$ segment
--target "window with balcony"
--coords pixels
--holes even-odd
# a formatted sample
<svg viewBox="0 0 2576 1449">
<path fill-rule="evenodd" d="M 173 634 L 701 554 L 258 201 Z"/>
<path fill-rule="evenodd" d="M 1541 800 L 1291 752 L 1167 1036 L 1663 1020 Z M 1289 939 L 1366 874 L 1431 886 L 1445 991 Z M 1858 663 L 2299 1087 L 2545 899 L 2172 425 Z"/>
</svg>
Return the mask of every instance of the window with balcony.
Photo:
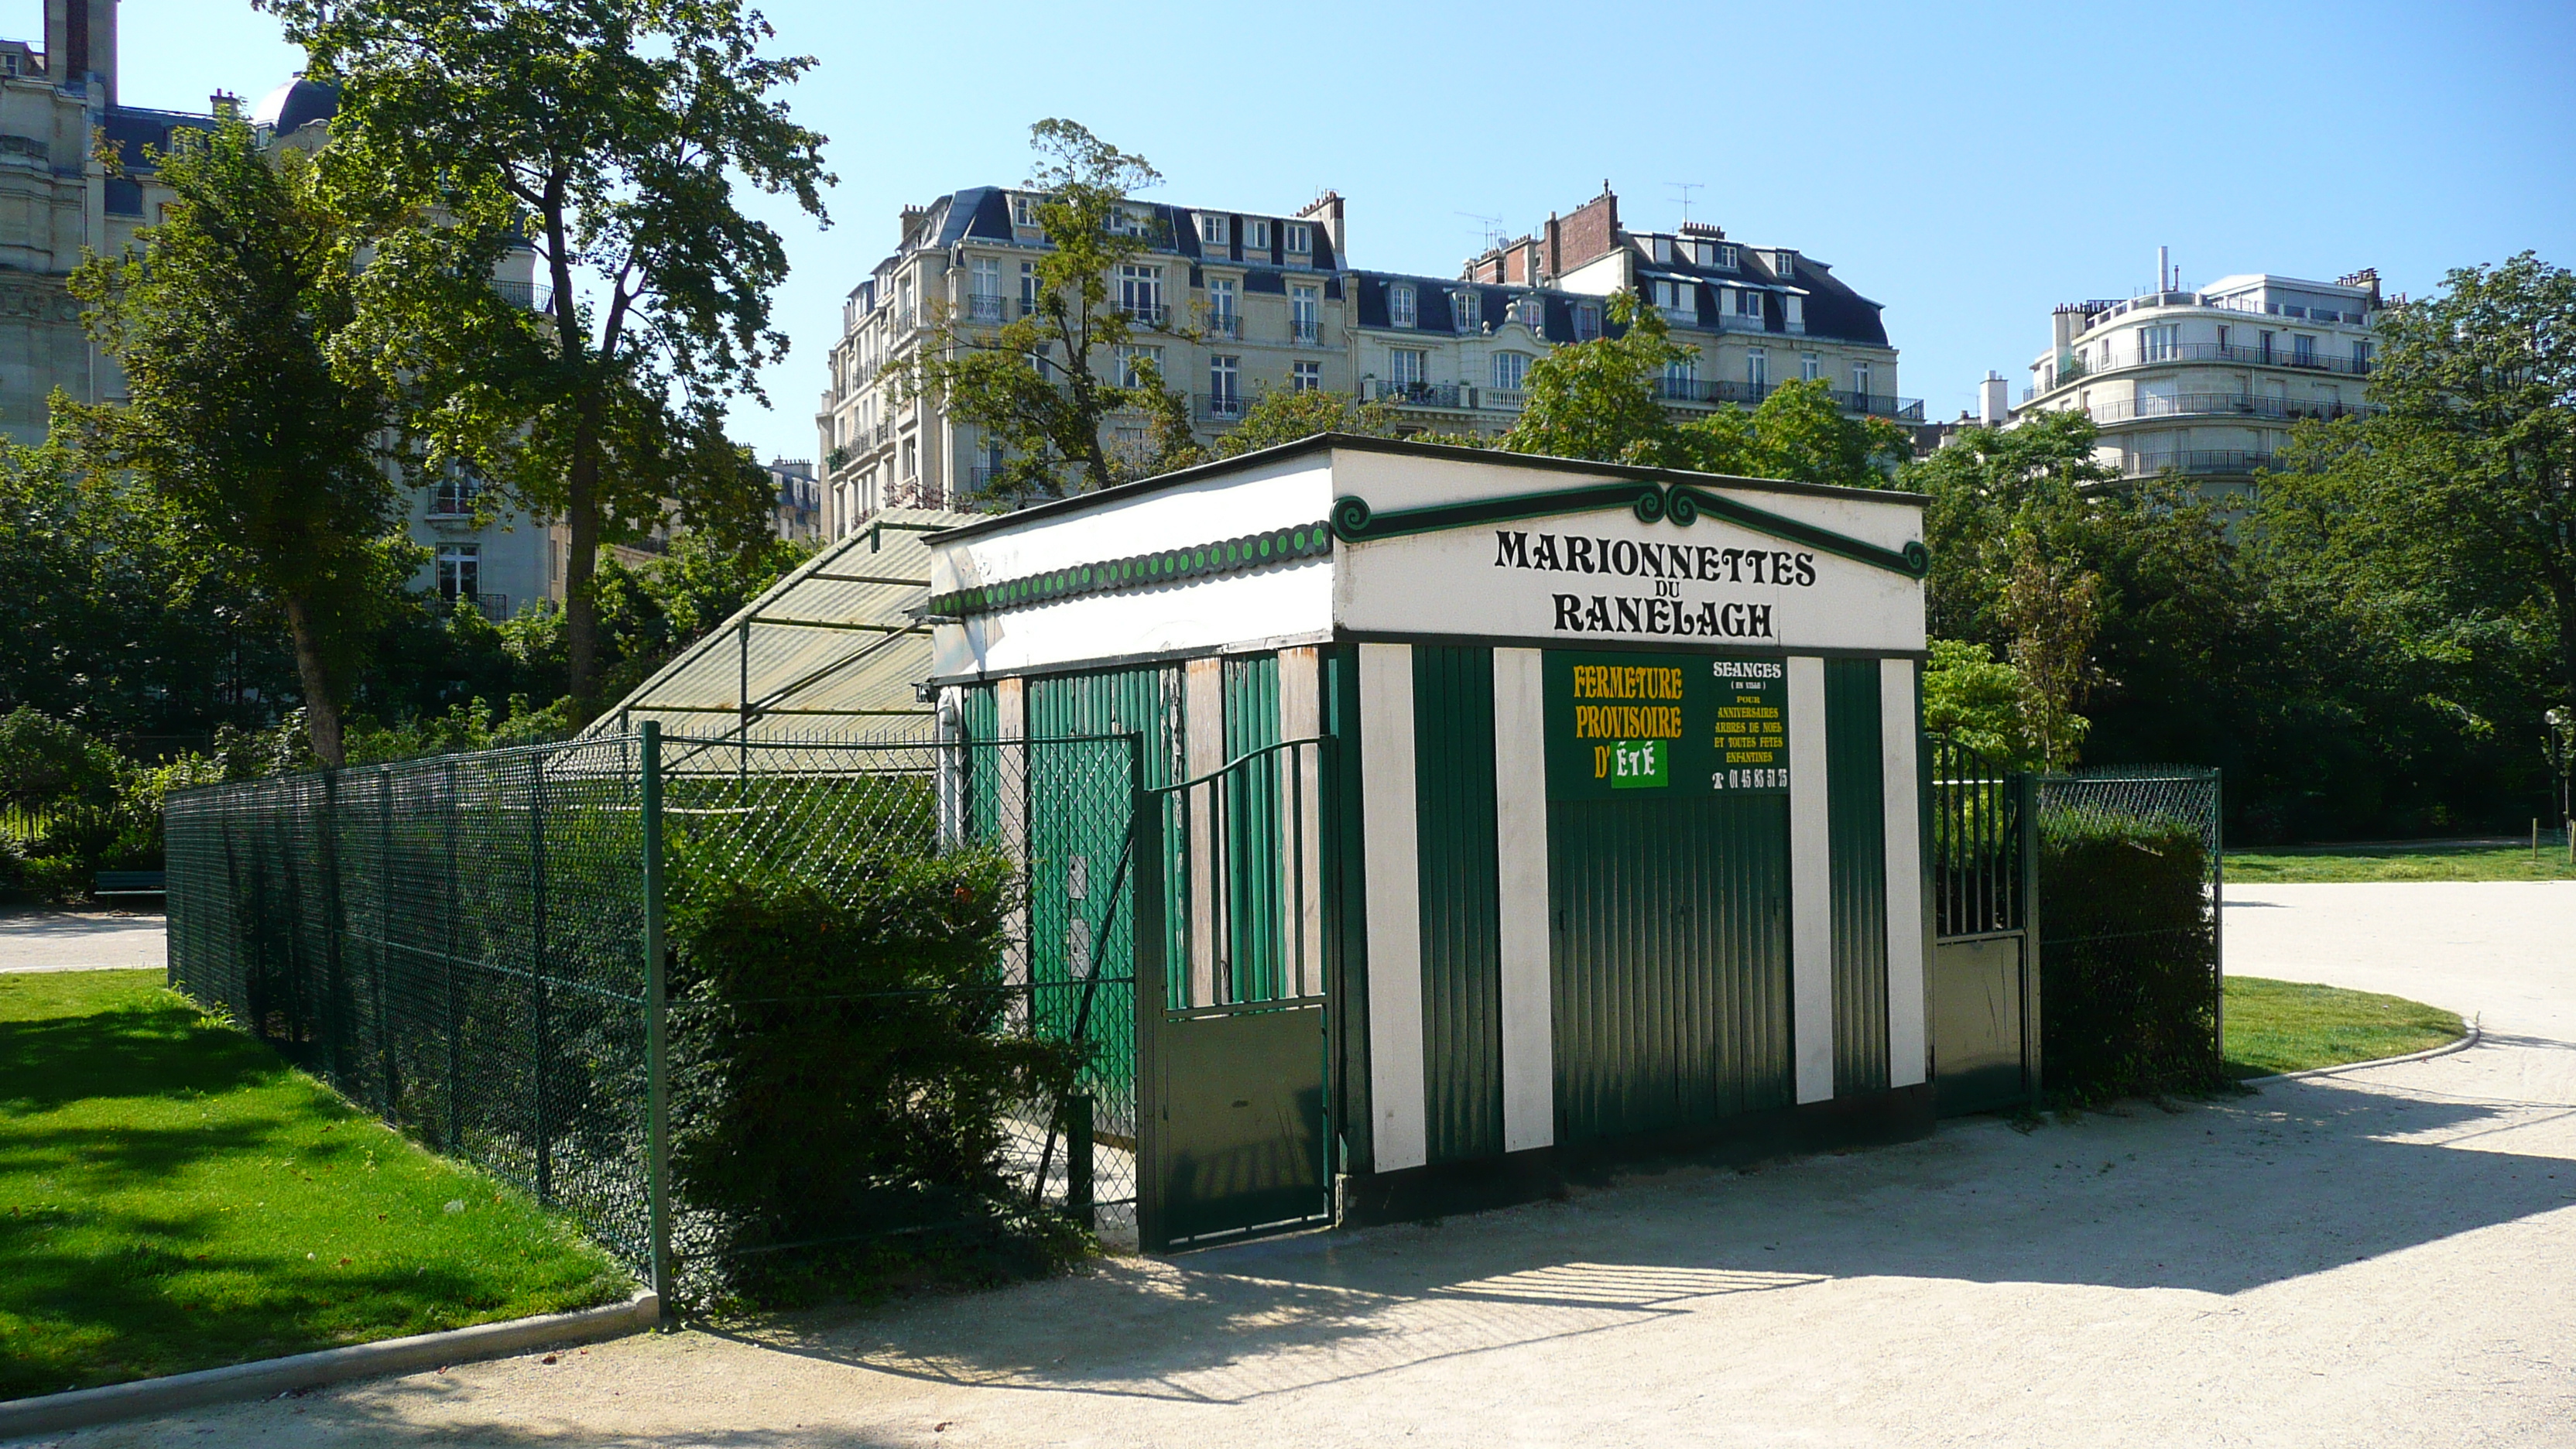
<svg viewBox="0 0 2576 1449">
<path fill-rule="evenodd" d="M 970 262 L 970 290 L 968 306 L 970 320 L 980 322 L 998 322 L 1002 320 L 1004 302 L 999 259 L 979 256 Z"/>
<path fill-rule="evenodd" d="M 1749 388 L 1758 396 L 1767 391 L 1769 385 L 1766 349 L 1755 348 L 1748 351 L 1746 379 Z"/>
<path fill-rule="evenodd" d="M 1241 413 L 1240 389 L 1241 359 L 1237 356 L 1211 356 L 1210 361 L 1209 390 L 1211 416 L 1223 418 L 1239 417 Z"/>
<path fill-rule="evenodd" d="M 1198 216 L 1202 243 L 1217 246 L 1230 246 L 1230 216 L 1203 213 Z"/>
<path fill-rule="evenodd" d="M 1866 407 L 1866 399 L 1872 396 L 1873 372 L 1872 365 L 1866 362 L 1856 362 L 1851 365 L 1851 391 L 1863 401 L 1861 406 Z"/>
<path fill-rule="evenodd" d="M 441 598 L 451 602 L 461 599 L 471 606 L 480 591 L 480 561 L 478 543 L 440 544 L 435 551 L 435 587 Z"/>
<path fill-rule="evenodd" d="M 2293 360 L 2295 365 L 2306 367 L 2316 365 L 2315 337 L 2299 333 L 2293 337 Z"/>
<path fill-rule="evenodd" d="M 1040 284 L 1036 262 L 1023 261 L 1019 268 L 1020 292 L 1020 312 L 1022 316 L 1034 315 L 1039 309 Z"/>
<path fill-rule="evenodd" d="M 1414 328 L 1418 322 L 1417 292 L 1412 284 L 1399 283 L 1390 286 L 1388 296 L 1389 317 L 1390 325 L 1399 328 Z"/>
<path fill-rule="evenodd" d="M 1574 334 L 1577 341 L 1597 340 L 1601 335 L 1601 314 L 1599 304 L 1590 302 L 1575 303 L 1572 309 L 1572 321 Z"/>
<path fill-rule="evenodd" d="M 2138 359 L 2142 363 L 2170 361 L 2180 357 L 2179 325 L 2144 325 L 2135 329 Z"/>
<path fill-rule="evenodd" d="M 1234 278 L 1210 278 L 1207 284 L 1210 329 L 1219 335 L 1229 337 L 1239 335 L 1239 284 Z"/>
<path fill-rule="evenodd" d="M 1310 283 L 1290 286 L 1291 333 L 1293 341 L 1310 344 L 1319 342 L 1321 288 Z"/>
<path fill-rule="evenodd" d="M 1294 256 L 1305 256 L 1312 254 L 1312 226 L 1306 223 L 1287 223 L 1285 227 L 1285 251 Z"/>
<path fill-rule="evenodd" d="M 1663 373 L 1665 397 L 1695 401 L 1698 396 L 1697 357 L 1668 360 Z"/>
<path fill-rule="evenodd" d="M 1291 364 L 1291 392 L 1319 391 L 1322 386 L 1322 371 L 1320 361 L 1298 361 Z"/>
<path fill-rule="evenodd" d="M 1456 331 L 1462 334 L 1470 334 L 1479 330 L 1482 324 L 1481 307 L 1481 293 L 1470 289 L 1460 289 L 1451 294 L 1453 317 Z"/>
<path fill-rule="evenodd" d="M 2365 373 L 2369 370 L 2371 358 L 2371 343 L 2365 340 L 2355 340 L 2351 346 L 2351 357 L 2352 369 L 2356 374 Z"/>
<path fill-rule="evenodd" d="M 1162 273 L 1159 267 L 1125 262 L 1119 266 L 1119 307 L 1126 316 L 1150 326 L 1159 326 L 1163 318 Z"/>
<path fill-rule="evenodd" d="M 1388 355 L 1389 386 L 1398 389 L 1410 389 L 1420 387 L 1426 375 L 1428 352 L 1416 349 L 1391 349 Z"/>
<path fill-rule="evenodd" d="M 463 517 L 473 513 L 480 488 L 479 481 L 469 474 L 451 471 L 442 475 L 433 485 L 429 514 L 434 517 Z"/>
<path fill-rule="evenodd" d="M 1530 359 L 1528 355 L 1516 352 L 1502 351 L 1492 355 L 1492 386 L 1499 390 L 1514 392 L 1523 390 Z"/>
</svg>

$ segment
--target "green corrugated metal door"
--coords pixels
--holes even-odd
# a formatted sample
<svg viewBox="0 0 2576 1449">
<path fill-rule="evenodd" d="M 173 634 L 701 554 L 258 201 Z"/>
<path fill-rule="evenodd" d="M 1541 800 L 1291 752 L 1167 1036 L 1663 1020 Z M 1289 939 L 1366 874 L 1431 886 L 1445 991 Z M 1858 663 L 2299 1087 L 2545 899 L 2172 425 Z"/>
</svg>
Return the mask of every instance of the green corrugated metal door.
<svg viewBox="0 0 2576 1449">
<path fill-rule="evenodd" d="M 1227 833 L 1223 956 L 1229 1001 L 1263 1001 L 1296 994 L 1283 979 L 1291 939 L 1286 928 L 1289 916 L 1285 890 L 1288 843 L 1282 837 L 1281 790 L 1299 762 L 1275 752 L 1252 759 L 1253 753 L 1280 742 L 1279 660 L 1276 652 L 1228 656 L 1221 665 L 1222 760 L 1229 764 L 1242 760 L 1244 766 L 1226 779 L 1222 816 Z"/>
<path fill-rule="evenodd" d="M 1438 1162 L 1494 1155 L 1503 1151 L 1500 998 L 1500 955 L 1492 651 L 1484 647 L 1416 646 L 1413 651 L 1420 937 L 1425 1043 L 1425 1098 L 1429 1161 Z"/>
<path fill-rule="evenodd" d="M 1872 659 L 1831 659 L 1825 665 L 1827 788 L 1835 1077 L 1836 1096 L 1885 1090 L 1888 1084 L 1887 937 L 1885 874 L 1885 824 L 1879 661 Z"/>
<path fill-rule="evenodd" d="M 1181 672 L 1177 666 L 1144 666 L 1027 680 L 1025 734 L 1027 738 L 1064 738 L 1133 732 L 1141 735 L 1143 783 L 1149 788 L 1176 783 L 1182 776 Z M 1061 842 L 1063 850 L 1097 863 L 1105 883 L 1126 845 L 1127 815 L 1102 812 L 1078 828 L 1088 832 L 1079 842 Z M 1167 952 L 1181 953 L 1186 920 L 1178 895 L 1180 848 L 1177 831 L 1166 826 L 1164 867 Z M 1122 976 L 1132 975 L 1132 959 L 1122 954 L 1114 964 Z M 1036 817 L 1043 822 L 1066 812 L 1039 809 Z M 1126 952 L 1125 932 L 1117 931 L 1116 950 Z"/>
<path fill-rule="evenodd" d="M 1792 1101 L 1787 797 L 1776 793 L 1716 796 L 1638 792 L 1646 798 L 1552 800 L 1549 808 L 1557 1113 L 1561 1142 L 1705 1125 L 1725 1116 L 1788 1105 Z"/>
</svg>

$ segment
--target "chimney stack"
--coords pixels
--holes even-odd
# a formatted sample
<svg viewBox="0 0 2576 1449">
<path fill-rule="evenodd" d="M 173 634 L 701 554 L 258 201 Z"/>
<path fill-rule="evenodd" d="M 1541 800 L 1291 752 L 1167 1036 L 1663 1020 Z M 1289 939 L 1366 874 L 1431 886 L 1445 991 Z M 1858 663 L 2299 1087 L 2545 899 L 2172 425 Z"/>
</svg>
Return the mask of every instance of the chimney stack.
<svg viewBox="0 0 2576 1449">
<path fill-rule="evenodd" d="M 1997 372 L 1990 369 L 1980 386 L 1980 421 L 1987 427 L 2001 426 L 2010 420 L 2009 383 Z"/>
<path fill-rule="evenodd" d="M 117 105 L 117 0 L 45 0 L 46 67 L 49 81 L 57 87 L 81 87 L 94 75 L 103 85 L 105 105 Z"/>
</svg>

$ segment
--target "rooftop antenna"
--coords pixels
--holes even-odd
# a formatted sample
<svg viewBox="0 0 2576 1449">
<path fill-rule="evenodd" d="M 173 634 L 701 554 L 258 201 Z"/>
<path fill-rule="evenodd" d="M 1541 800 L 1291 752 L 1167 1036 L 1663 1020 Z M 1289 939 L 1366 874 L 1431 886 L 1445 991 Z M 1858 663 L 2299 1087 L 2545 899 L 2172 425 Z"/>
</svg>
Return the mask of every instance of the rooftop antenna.
<svg viewBox="0 0 2576 1449">
<path fill-rule="evenodd" d="M 1704 189 L 1704 183 L 1694 183 L 1669 181 L 1664 184 L 1678 193 L 1681 225 L 1688 226 L 1689 220 L 1690 194 L 1699 189 Z"/>
<path fill-rule="evenodd" d="M 1498 250 L 1504 241 L 1503 217 L 1458 211 L 1453 214 L 1480 222 L 1483 239 L 1483 252 Z"/>
</svg>

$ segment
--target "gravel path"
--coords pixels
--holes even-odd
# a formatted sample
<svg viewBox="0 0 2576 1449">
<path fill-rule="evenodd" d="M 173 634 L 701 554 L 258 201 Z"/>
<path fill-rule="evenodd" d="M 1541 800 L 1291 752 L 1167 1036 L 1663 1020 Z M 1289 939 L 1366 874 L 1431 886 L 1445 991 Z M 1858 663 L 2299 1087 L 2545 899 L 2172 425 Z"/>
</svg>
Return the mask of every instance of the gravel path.
<svg viewBox="0 0 2576 1449">
<path fill-rule="evenodd" d="M 85 912 L 0 908 L 0 972 L 47 971 L 142 967 L 159 968 L 165 965 L 165 922 L 160 912 L 89 911 Z"/>
<path fill-rule="evenodd" d="M 322 1445 L 1026 1445 L 1735 1444 L 2192 1445 L 2576 1444 L 2576 935 L 2576 884 L 2265 887 L 2240 893 L 2227 912 L 2232 969 L 2402 992 L 2482 1017 L 2489 1036 L 2476 1050 L 2166 1112 L 2149 1107 L 2018 1133 L 1990 1118 L 1954 1123 L 1922 1143 L 1736 1171 L 1679 1170 L 1545 1205 L 1427 1225 L 1259 1243 L 1158 1262 L 1119 1261 L 1081 1278 L 876 1312 L 814 1316 L 746 1338 L 691 1331 L 364 1385 L 76 1435 L 67 1443 L 296 1449 Z"/>
</svg>

